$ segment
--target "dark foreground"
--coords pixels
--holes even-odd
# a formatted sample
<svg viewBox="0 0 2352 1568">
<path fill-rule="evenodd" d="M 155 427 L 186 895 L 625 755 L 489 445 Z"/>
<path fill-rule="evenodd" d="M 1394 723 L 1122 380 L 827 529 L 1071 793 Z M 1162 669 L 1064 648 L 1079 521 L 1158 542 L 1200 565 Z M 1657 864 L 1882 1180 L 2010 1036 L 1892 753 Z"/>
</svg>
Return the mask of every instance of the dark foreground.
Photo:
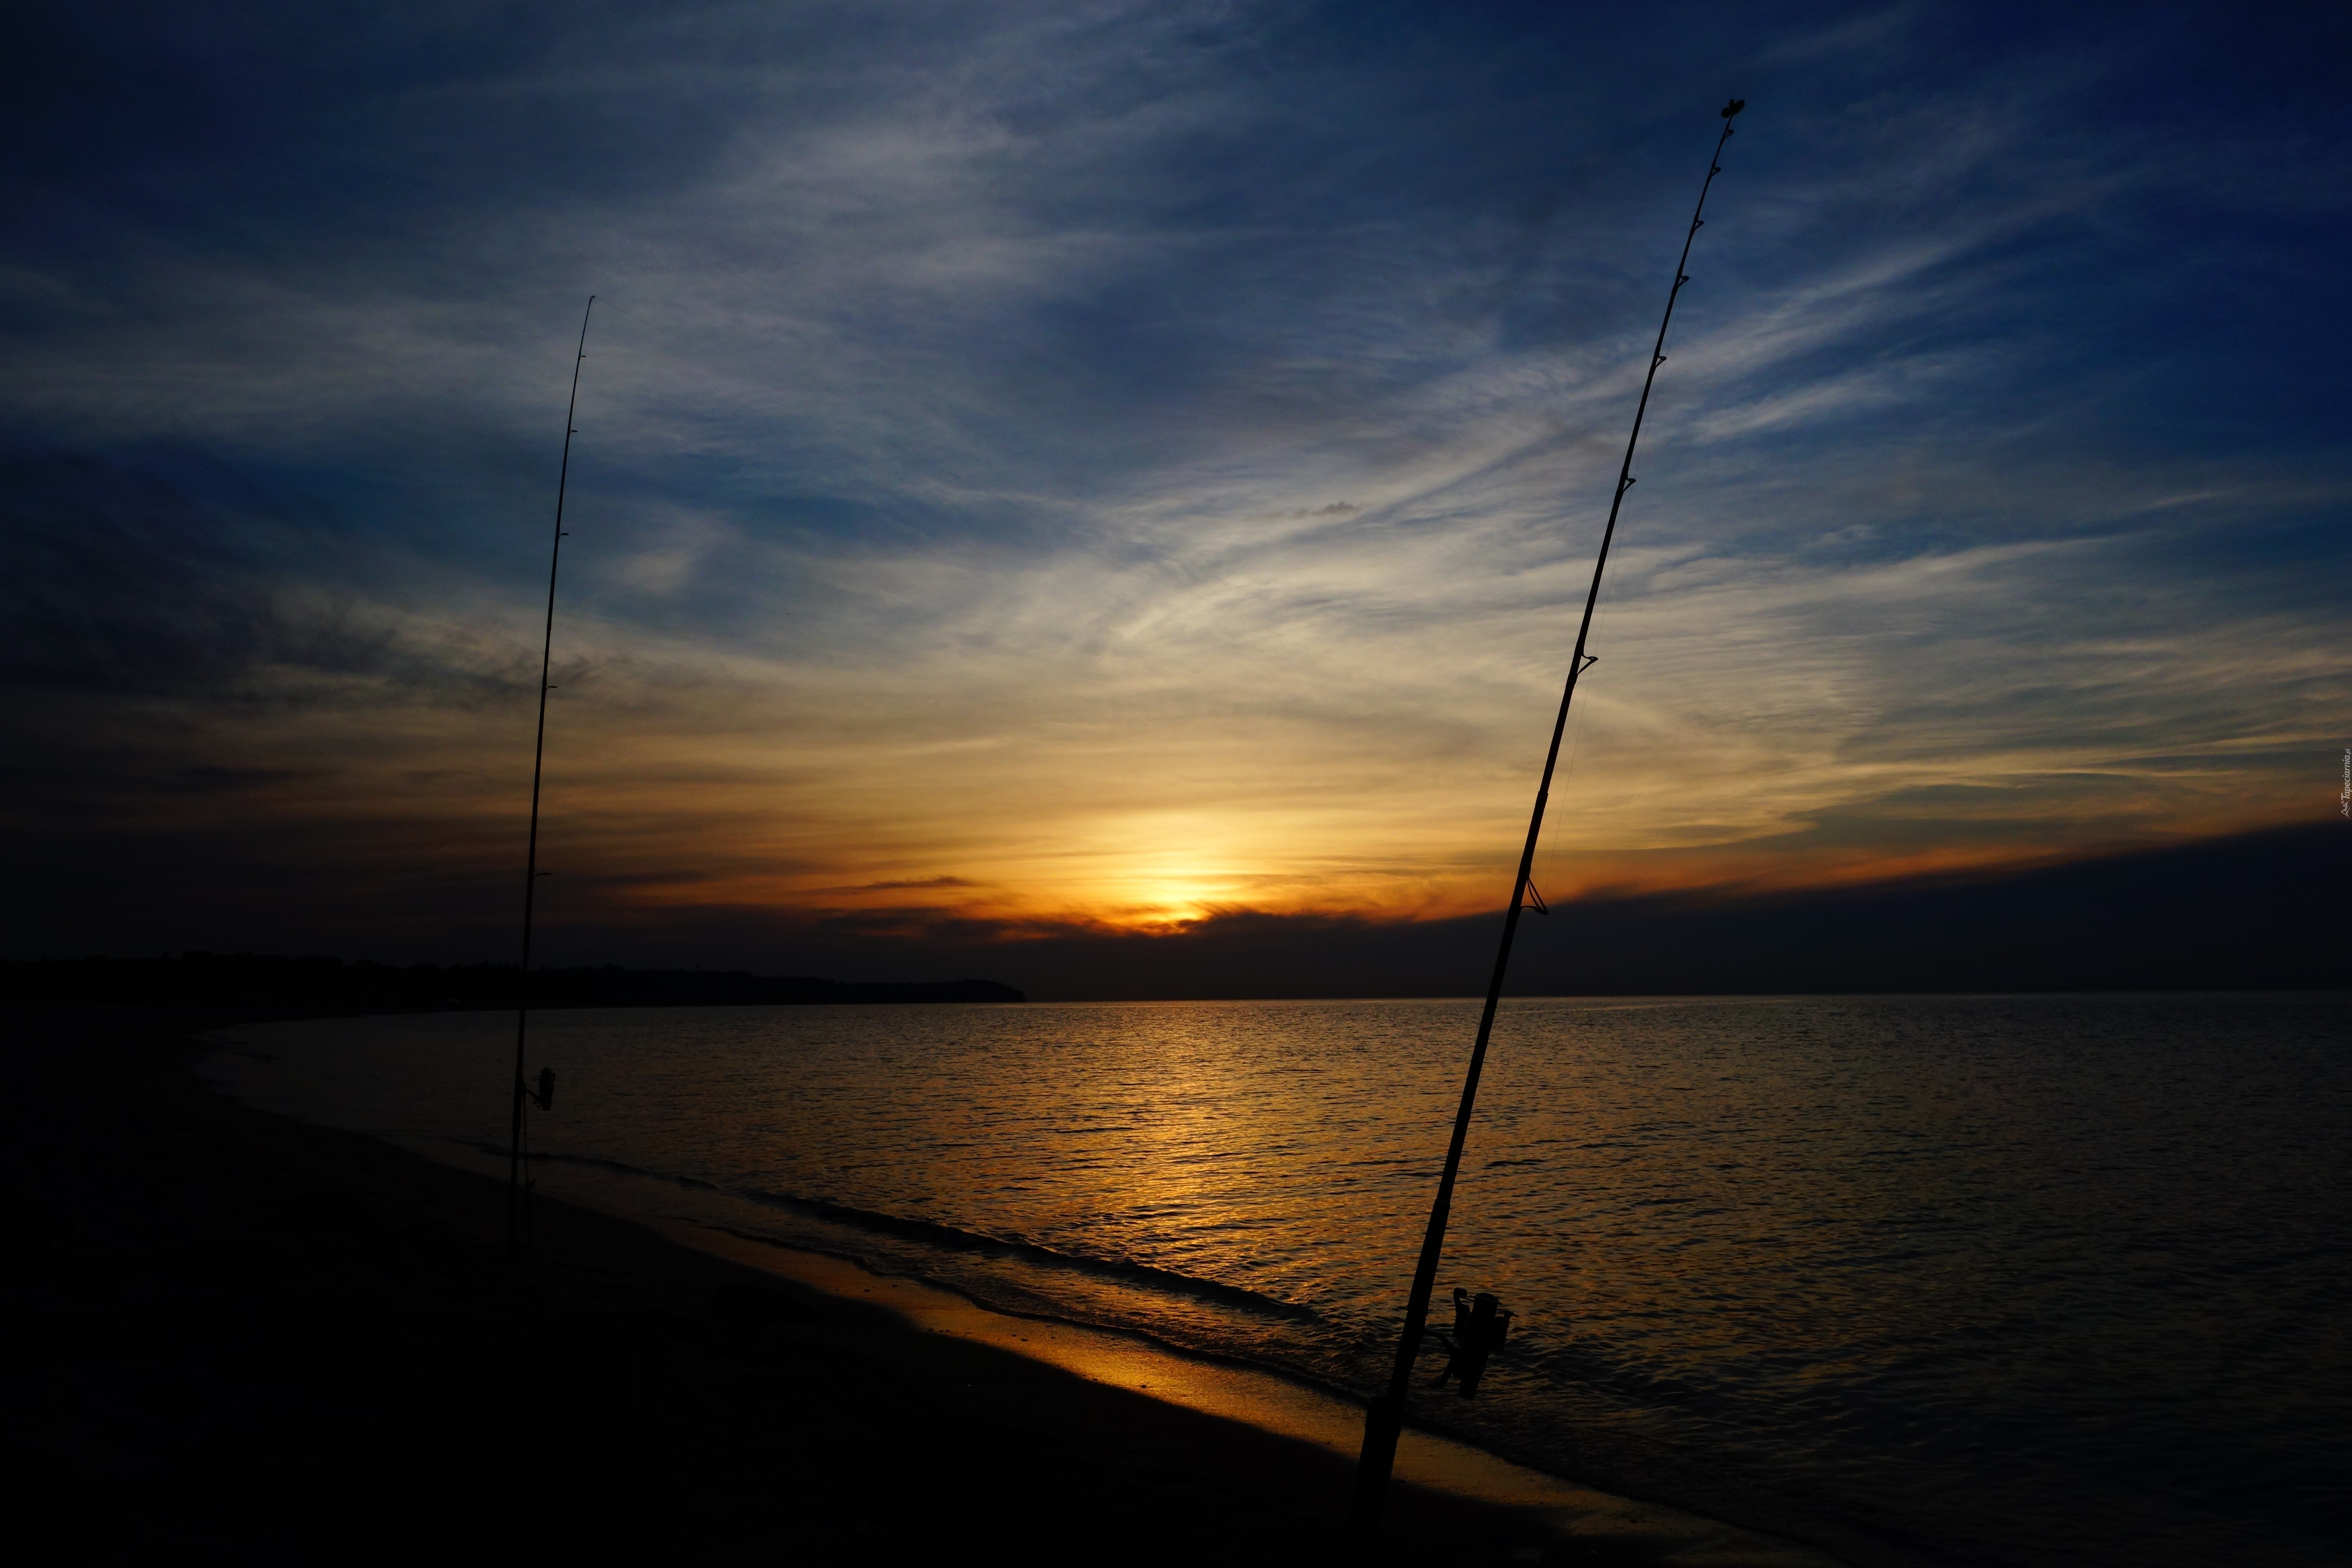
<svg viewBox="0 0 2352 1568">
<path fill-rule="evenodd" d="M 257 1113 L 215 1094 L 194 1075 L 194 1030 L 229 1023 L 225 1013 L 131 1009 L 16 1009 L 4 1016 L 8 1093 L 0 1102 L 0 1466 L 9 1494 L 0 1543 L 16 1561 L 365 1564 L 499 1558 L 510 1563 L 943 1562 L 1012 1556 L 1027 1563 L 1312 1563 L 1328 1560 L 1350 1467 L 1325 1452 L 963 1342 L 912 1332 L 894 1318 L 686 1249 L 626 1223 L 542 1200 L 535 1262 L 504 1256 L 502 1187 L 363 1138 Z M 1532 1562 L 1555 1551 L 1522 1515 L 1406 1489 L 1393 1499 L 1386 1562 Z M 1594 1544 L 1580 1563 L 1639 1562 Z"/>
</svg>

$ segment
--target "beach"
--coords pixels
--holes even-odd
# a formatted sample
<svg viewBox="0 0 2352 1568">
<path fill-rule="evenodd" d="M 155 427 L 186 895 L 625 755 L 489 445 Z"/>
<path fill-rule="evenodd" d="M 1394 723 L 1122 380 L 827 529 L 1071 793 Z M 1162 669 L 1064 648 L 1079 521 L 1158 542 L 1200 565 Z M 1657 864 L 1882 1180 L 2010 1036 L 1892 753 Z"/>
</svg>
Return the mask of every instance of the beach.
<svg viewBox="0 0 2352 1568">
<path fill-rule="evenodd" d="M 385 1563 L 457 1554 L 556 1562 L 916 1561 L 1013 1553 L 1027 1561 L 1316 1563 L 1331 1559 L 1352 1467 L 1329 1449 L 1054 1365 L 856 1296 L 845 1275 L 823 1290 L 782 1257 L 765 1268 L 542 1196 L 533 1258 L 508 1257 L 499 1184 L 363 1137 L 261 1113 L 215 1093 L 194 1075 L 205 1031 L 251 1016 L 193 1009 L 18 1008 L 7 1015 L 13 1093 L 6 1099 L 7 1416 L 16 1552 L 38 1562 Z M 1822 1559 L 1789 1544 L 1592 1493 L 1582 1513 L 1397 1487 L 1379 1556 L 1394 1562 L 1791 1563 Z"/>
</svg>

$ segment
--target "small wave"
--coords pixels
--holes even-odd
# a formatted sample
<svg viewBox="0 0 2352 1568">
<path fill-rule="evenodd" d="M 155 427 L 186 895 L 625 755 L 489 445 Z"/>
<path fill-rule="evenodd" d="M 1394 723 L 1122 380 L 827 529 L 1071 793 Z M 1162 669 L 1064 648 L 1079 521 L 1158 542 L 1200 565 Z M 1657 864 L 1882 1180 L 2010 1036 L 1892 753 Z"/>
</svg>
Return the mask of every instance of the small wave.
<svg viewBox="0 0 2352 1568">
<path fill-rule="evenodd" d="M 1014 1258 L 1030 1264 L 1216 1302 L 1270 1316 L 1307 1322 L 1319 1316 L 1310 1308 L 1240 1287 L 1127 1259 L 1097 1258 L 1064 1251 L 1021 1238 L 994 1236 L 930 1220 L 890 1214 L 813 1197 L 754 1188 L 723 1188 L 704 1180 L 646 1168 L 609 1158 L 537 1150 L 528 1159 L 576 1164 L 715 1193 L 829 1221 L 873 1234 L 888 1236 L 960 1253 Z M 480 1152 L 503 1156 L 509 1152 L 502 1146 L 476 1143 Z"/>
<path fill-rule="evenodd" d="M 680 1186 L 718 1193 L 723 1190 L 714 1184 L 698 1178 L 656 1171 L 609 1158 L 546 1151 L 530 1151 L 522 1154 L 523 1159 L 533 1162 L 549 1162 L 582 1165 L 618 1173 L 672 1183 Z M 465 1140 L 451 1140 L 483 1153 L 501 1158 L 509 1156 L 512 1152 L 507 1146 Z"/>
<path fill-rule="evenodd" d="M 1287 1320 L 1312 1321 L 1318 1316 L 1311 1309 L 1244 1288 L 1126 1259 L 1096 1258 L 1067 1252 L 1023 1239 L 971 1231 L 940 1222 L 882 1213 L 825 1200 L 752 1189 L 736 1189 L 733 1195 L 877 1233 L 911 1239 L 947 1250 L 1017 1258 L 1024 1262 L 1219 1302 Z"/>
</svg>

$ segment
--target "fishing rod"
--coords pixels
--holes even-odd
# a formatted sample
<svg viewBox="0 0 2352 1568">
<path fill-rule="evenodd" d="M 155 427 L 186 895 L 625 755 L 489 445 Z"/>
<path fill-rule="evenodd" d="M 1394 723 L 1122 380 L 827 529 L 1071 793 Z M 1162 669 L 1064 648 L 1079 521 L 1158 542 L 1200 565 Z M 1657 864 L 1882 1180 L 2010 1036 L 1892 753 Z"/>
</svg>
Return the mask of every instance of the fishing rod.
<svg viewBox="0 0 2352 1568">
<path fill-rule="evenodd" d="M 553 532 L 543 642 L 529 828 L 520 963 L 518 983 L 518 1014 L 510 1119 L 510 1162 L 507 1241 L 509 1255 L 523 1249 L 529 1225 L 530 1185 L 523 1174 L 526 1144 L 526 1100 L 535 1098 L 526 1083 L 525 1059 L 529 1004 L 529 982 L 538 871 L 536 859 L 548 700 L 551 666 L 551 639 L 565 498 L 568 482 L 568 463 L 585 341 L 594 297 L 590 295 L 583 315 L 568 405 Z M 542 1073 L 541 1105 L 551 1101 L 551 1075 Z"/>
<path fill-rule="evenodd" d="M 1580 677 L 1598 658 L 1585 653 L 1602 577 L 1624 496 L 1635 482 L 1631 468 L 1657 370 L 1666 360 L 1663 348 L 1680 289 L 1690 281 L 1685 270 L 1712 180 L 1721 173 L 1720 158 L 1744 100 L 1734 99 L 1720 111 L 1724 124 L 1686 235 L 1648 367 L 1590 585 L 1563 694 L 1554 724 L 1444 1165 L 1410 1290 L 1404 1321 L 1387 1391 L 1369 1403 L 1349 1524 L 1350 1555 L 1361 1555 L 1369 1547 L 1379 1522 L 1443 1249 L 1455 1185 L 1492 1030 L 1520 916 L 1532 893 L 1539 911 L 1544 907 L 1532 887 L 1531 872 L 1569 712 Z"/>
</svg>

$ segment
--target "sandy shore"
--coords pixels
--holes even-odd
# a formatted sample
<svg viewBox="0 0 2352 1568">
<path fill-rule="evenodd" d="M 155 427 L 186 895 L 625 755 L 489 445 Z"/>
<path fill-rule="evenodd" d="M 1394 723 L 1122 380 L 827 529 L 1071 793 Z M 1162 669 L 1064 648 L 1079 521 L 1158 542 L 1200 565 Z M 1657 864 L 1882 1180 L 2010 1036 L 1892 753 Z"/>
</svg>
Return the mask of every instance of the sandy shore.
<svg viewBox="0 0 2352 1568">
<path fill-rule="evenodd" d="M 541 1200 L 537 1257 L 519 1263 L 504 1254 L 502 1186 L 363 1138 L 257 1113 L 214 1093 L 194 1076 L 198 1030 L 234 1021 L 192 1010 L 15 1009 L 5 1015 L 10 1092 L 0 1101 L 5 1442 L 13 1545 L 26 1562 L 409 1563 L 464 1557 L 576 1563 L 894 1562 L 1013 1554 L 1028 1563 L 1318 1563 L 1330 1560 L 1351 1466 L 1328 1442 L 1157 1398 L 1075 1351 L 1041 1360 L 973 1312 L 824 1261 L 702 1236 L 698 1247 L 591 1211 Z M 1381 1553 L 1390 1562 L 1794 1564 L 1826 1561 L 1805 1550 L 1569 1487 L 1517 1497 L 1490 1475 L 1484 1497 L 1399 1487 Z"/>
</svg>

